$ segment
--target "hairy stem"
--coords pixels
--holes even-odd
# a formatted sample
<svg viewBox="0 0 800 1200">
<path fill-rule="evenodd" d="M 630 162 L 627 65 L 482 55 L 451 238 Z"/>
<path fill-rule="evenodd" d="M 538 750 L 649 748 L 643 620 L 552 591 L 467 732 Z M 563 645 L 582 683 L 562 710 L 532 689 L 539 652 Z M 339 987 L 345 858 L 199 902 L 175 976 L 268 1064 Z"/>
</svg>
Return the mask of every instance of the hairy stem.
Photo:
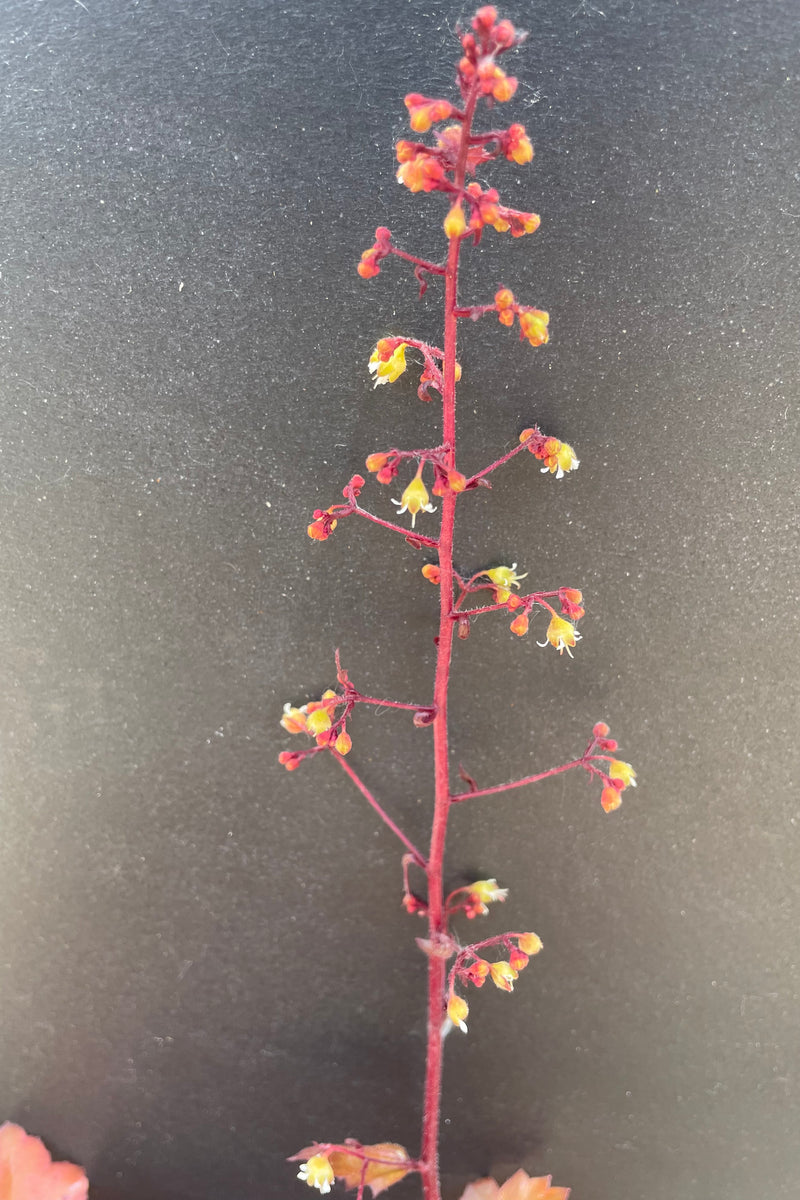
<svg viewBox="0 0 800 1200">
<path fill-rule="evenodd" d="M 434 694 L 435 719 L 433 723 L 435 800 L 431 841 L 428 859 L 428 905 L 429 937 L 434 948 L 446 932 L 446 915 L 443 891 L 443 865 L 450 800 L 447 709 L 454 624 L 451 617 L 453 602 L 453 547 L 456 493 L 448 489 L 443 496 L 439 546 L 440 588 L 440 614 Z M 445 1003 L 446 959 L 431 953 L 428 962 L 428 1012 L 426 1068 L 420 1160 L 424 1200 L 441 1200 L 438 1157 Z M 445 275 L 444 349 L 443 374 L 443 443 L 447 448 L 447 467 L 455 467 L 456 423 L 455 375 L 456 371 L 458 270 L 461 238 L 450 238 Z M 470 131 L 477 100 L 477 86 L 473 85 L 465 107 L 459 156 L 454 176 L 455 187 L 460 191 L 464 187 Z"/>
<path fill-rule="evenodd" d="M 379 816 L 384 822 L 408 849 L 416 862 L 425 870 L 426 864 L 424 857 L 399 827 L 388 815 L 367 787 L 346 760 L 335 749 L 331 748 L 330 752 L 345 772 L 352 780 Z"/>
</svg>

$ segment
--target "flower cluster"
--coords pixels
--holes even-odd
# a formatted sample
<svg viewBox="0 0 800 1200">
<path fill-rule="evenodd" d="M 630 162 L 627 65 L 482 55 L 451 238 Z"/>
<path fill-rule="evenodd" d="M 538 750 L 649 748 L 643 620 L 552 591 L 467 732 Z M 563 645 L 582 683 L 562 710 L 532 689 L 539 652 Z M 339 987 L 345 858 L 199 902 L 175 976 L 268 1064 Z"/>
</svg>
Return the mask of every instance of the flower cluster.
<svg viewBox="0 0 800 1200">
<path fill-rule="evenodd" d="M 489 977 L 497 988 L 511 992 L 520 972 L 527 966 L 531 957 L 539 953 L 542 948 L 541 939 L 534 933 L 507 934 L 461 951 L 450 974 L 447 1013 L 451 1021 L 466 1034 L 467 1030 L 466 1019 L 469 1012 L 467 1001 L 455 991 L 456 980 L 481 988 Z M 478 949 L 491 944 L 503 944 L 509 951 L 508 960 L 488 961 L 477 953 Z"/>
<path fill-rule="evenodd" d="M 476 183 L 470 183 L 465 190 L 464 196 L 471 209 L 469 231 L 476 233 L 476 242 L 484 225 L 490 225 L 499 233 L 511 232 L 512 237 L 516 238 L 535 232 L 540 226 L 540 218 L 537 214 L 509 208 L 499 203 L 499 194 L 495 188 L 483 189 Z"/>
<path fill-rule="evenodd" d="M 372 278 L 381 273 L 379 263 L 386 257 L 391 254 L 391 232 L 387 227 L 379 226 L 375 232 L 375 242 L 372 247 L 362 253 L 361 260 L 357 268 L 359 275 L 366 279 Z"/>
<path fill-rule="evenodd" d="M 557 479 L 561 479 L 565 474 L 578 468 L 580 463 L 572 446 L 553 437 L 544 437 L 537 428 L 530 428 L 522 431 L 519 437 L 520 442 L 525 444 L 529 450 L 534 456 L 545 464 L 541 469 L 543 473 L 555 473 Z"/>
<path fill-rule="evenodd" d="M 312 701 L 298 708 L 286 702 L 280 724 L 289 734 L 305 733 L 315 740 L 317 748 L 332 748 L 342 755 L 348 754 L 352 746 L 352 740 L 346 728 L 347 710 L 337 720 L 336 709 L 344 703 L 344 698 L 333 690 L 329 689 L 324 692 L 319 700 Z M 283 751 L 279 756 L 279 761 L 289 772 L 297 768 L 310 751 Z"/>
<path fill-rule="evenodd" d="M 314 520 L 307 527 L 308 536 L 315 540 L 322 541 L 326 540 L 336 528 L 339 518 L 345 517 L 357 510 L 357 499 L 365 483 L 364 477 L 359 474 L 354 474 L 341 492 L 348 503 L 334 505 L 325 510 L 315 509 L 313 513 Z"/>
<path fill-rule="evenodd" d="M 610 757 L 618 747 L 617 741 L 609 737 L 609 726 L 604 722 L 598 722 L 593 729 L 593 742 L 589 752 L 600 750 L 608 753 L 593 755 L 593 762 L 602 761 L 608 764 L 605 770 L 594 768 L 594 772 L 600 776 L 605 785 L 601 795 L 601 805 L 607 814 L 619 808 L 622 802 L 621 793 L 629 786 L 636 787 L 636 773 L 630 763 Z"/>
<path fill-rule="evenodd" d="M 500 323 L 508 327 L 513 326 L 515 316 L 518 317 L 520 328 L 520 340 L 527 339 L 533 347 L 545 344 L 549 341 L 549 313 L 529 306 L 522 306 L 516 302 L 513 292 L 509 288 L 501 287 L 495 295 L 494 303 Z"/>
<path fill-rule="evenodd" d="M 457 889 L 448 896 L 446 906 L 448 915 L 452 915 L 458 912 L 462 912 L 469 919 L 488 914 L 488 904 L 505 901 L 508 895 L 508 889 L 499 887 L 495 878 L 486 880 L 480 880 L 461 888 Z"/>
<path fill-rule="evenodd" d="M 458 65 L 458 82 L 463 98 L 467 97 L 476 78 L 479 82 L 479 92 L 490 101 L 506 102 L 511 99 L 517 90 L 517 79 L 507 75 L 496 63 L 497 56 L 519 44 L 526 36 L 517 32 L 511 22 L 506 19 L 498 21 L 497 11 L 493 6 L 487 5 L 478 10 L 471 23 L 472 31 L 461 36 L 463 55 Z"/>
<path fill-rule="evenodd" d="M 413 192 L 439 191 L 451 195 L 451 205 L 444 222 L 444 231 L 449 239 L 472 234 L 477 242 L 485 224 L 518 237 L 535 231 L 541 222 L 538 215 L 502 206 L 495 188 L 484 190 L 476 181 L 460 188 L 455 181 L 462 145 L 463 127 L 456 122 L 436 131 L 434 145 L 402 139 L 396 144 L 397 180 Z M 458 66 L 457 80 L 463 96 L 467 97 L 477 81 L 478 93 L 492 103 L 510 100 L 517 88 L 517 80 L 507 75 L 497 64 L 497 57 L 523 40 L 508 20 L 497 21 L 496 9 L 486 5 L 473 19 L 472 30 L 461 37 L 464 54 Z M 523 125 L 515 123 L 505 129 L 474 138 L 465 151 L 466 172 L 473 175 L 479 165 L 501 156 L 520 165 L 530 162 L 535 151 Z M 454 119 L 462 123 L 466 115 L 446 99 L 426 97 L 418 93 L 410 93 L 405 98 L 411 128 L 417 133 L 427 133 L 437 123 Z M 379 273 L 379 262 L 390 250 L 386 236 L 380 238 L 376 232 L 376 244 L 363 254 L 358 269 L 363 278 L 370 278 Z"/>
</svg>

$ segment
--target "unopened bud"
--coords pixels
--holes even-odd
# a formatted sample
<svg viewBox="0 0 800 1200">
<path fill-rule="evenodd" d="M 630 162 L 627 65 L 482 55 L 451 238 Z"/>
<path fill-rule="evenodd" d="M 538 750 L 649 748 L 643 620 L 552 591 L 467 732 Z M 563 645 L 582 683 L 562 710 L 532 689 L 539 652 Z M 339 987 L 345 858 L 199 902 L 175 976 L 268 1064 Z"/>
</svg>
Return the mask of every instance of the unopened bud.
<svg viewBox="0 0 800 1200">
<path fill-rule="evenodd" d="M 427 708 L 415 711 L 413 719 L 413 724 L 417 727 L 421 728 L 431 724 L 435 718 L 435 713 L 433 709 Z"/>
<path fill-rule="evenodd" d="M 452 1023 L 457 1026 L 466 1034 L 467 1028 L 465 1020 L 469 1012 L 469 1008 L 467 1002 L 461 997 L 453 993 L 450 997 L 447 1008 L 447 1014 Z"/>
<path fill-rule="evenodd" d="M 541 939 L 534 933 L 526 933 L 519 936 L 517 940 L 520 949 L 529 956 L 533 956 L 539 953 L 543 947 Z"/>
<path fill-rule="evenodd" d="M 606 813 L 612 812 L 619 808 L 622 802 L 620 792 L 615 788 L 610 786 L 603 789 L 601 796 L 601 805 Z"/>
</svg>

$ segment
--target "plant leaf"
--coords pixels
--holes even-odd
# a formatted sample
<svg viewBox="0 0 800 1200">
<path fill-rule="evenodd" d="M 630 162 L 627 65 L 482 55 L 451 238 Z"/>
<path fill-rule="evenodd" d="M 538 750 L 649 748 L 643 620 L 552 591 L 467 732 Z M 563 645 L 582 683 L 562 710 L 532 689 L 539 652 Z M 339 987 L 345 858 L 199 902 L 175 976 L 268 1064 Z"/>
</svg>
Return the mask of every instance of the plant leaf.
<svg viewBox="0 0 800 1200">
<path fill-rule="evenodd" d="M 366 1161 L 358 1155 L 339 1150 L 333 1151 L 330 1155 L 331 1164 L 337 1177 L 343 1179 L 347 1188 L 357 1188 L 362 1180 L 371 1187 L 373 1196 L 377 1196 L 383 1191 L 406 1176 L 411 1168 L 408 1166 L 409 1156 L 405 1148 L 398 1144 L 389 1143 L 360 1146 L 361 1153 L 384 1161 L 378 1162 Z M 404 1165 L 392 1165 L 396 1163 Z"/>
</svg>

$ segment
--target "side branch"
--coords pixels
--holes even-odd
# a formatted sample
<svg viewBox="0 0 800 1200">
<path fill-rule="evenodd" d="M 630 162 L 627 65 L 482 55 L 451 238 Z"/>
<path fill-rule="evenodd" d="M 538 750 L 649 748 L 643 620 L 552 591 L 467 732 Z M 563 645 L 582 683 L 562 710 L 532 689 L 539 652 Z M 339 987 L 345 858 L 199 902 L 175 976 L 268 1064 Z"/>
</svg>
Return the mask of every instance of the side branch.
<svg viewBox="0 0 800 1200">
<path fill-rule="evenodd" d="M 412 855 L 415 861 L 423 870 L 427 870 L 427 861 L 410 840 L 389 816 L 343 756 L 338 753 L 334 748 L 329 751 L 345 772 L 352 780 L 365 798 L 381 819 L 403 843 Z"/>
<path fill-rule="evenodd" d="M 399 533 L 407 540 L 411 535 L 415 542 L 422 546 L 438 549 L 439 544 L 438 540 L 422 535 L 393 523 L 384 520 L 356 505 L 352 510 L 354 514 L 361 516 L 383 527 Z"/>
<path fill-rule="evenodd" d="M 532 775 L 519 780 L 493 786 L 488 788 L 469 791 L 450 796 L 450 802 L 455 803 L 474 798 L 495 794 L 531 784 L 552 776 L 563 773 L 576 767 L 582 767 L 590 772 L 594 773 L 584 756 L 562 765 L 537 774 Z"/>
<path fill-rule="evenodd" d="M 509 461 L 524 449 L 526 448 L 526 443 L 524 442 L 519 444 L 506 454 L 501 457 L 482 470 L 469 477 L 467 481 L 465 490 L 476 487 L 479 481 L 496 469 Z"/>
</svg>

